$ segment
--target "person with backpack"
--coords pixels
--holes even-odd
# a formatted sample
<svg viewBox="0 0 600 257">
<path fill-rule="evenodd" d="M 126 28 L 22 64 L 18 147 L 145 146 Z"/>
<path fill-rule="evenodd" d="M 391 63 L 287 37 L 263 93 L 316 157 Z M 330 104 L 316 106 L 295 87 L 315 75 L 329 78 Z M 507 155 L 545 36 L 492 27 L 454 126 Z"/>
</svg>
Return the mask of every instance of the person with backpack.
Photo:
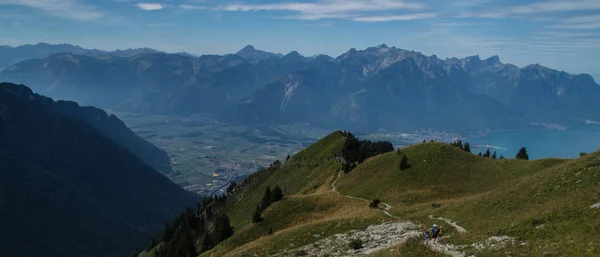
<svg viewBox="0 0 600 257">
<path fill-rule="evenodd" d="M 440 232 L 439 230 L 439 237 L 442 237 L 444 235 L 445 231 L 441 225 L 439 228 Z"/>
<path fill-rule="evenodd" d="M 432 237 L 434 244 L 436 241 L 436 239 L 439 235 L 440 229 L 439 229 L 437 224 L 434 224 L 432 228 L 431 229 L 431 239 Z"/>
<path fill-rule="evenodd" d="M 430 237 L 429 231 L 425 231 L 423 234 L 426 245 L 427 244 L 429 243 Z"/>
</svg>

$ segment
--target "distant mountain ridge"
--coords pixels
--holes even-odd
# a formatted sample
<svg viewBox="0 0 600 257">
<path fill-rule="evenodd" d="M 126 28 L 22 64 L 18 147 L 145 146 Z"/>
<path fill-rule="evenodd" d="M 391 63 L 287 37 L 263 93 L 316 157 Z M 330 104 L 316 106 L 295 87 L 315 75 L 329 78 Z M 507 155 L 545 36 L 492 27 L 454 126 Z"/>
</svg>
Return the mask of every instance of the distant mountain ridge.
<svg viewBox="0 0 600 257">
<path fill-rule="evenodd" d="M 157 172 L 126 148 L 120 145 L 98 130 L 98 124 L 91 124 L 86 113 L 94 111 L 80 108 L 74 103 L 61 103 L 35 94 L 25 86 L 6 83 L 0 83 L 0 189 L 0 256 L 42 256 L 46 257 L 83 256 L 125 256 L 136 248 L 141 247 L 164 226 L 165 222 L 172 220 L 185 208 L 196 204 L 196 198 Z M 99 118 L 103 118 L 103 114 L 96 110 Z"/>
<path fill-rule="evenodd" d="M 523 128 L 532 123 L 556 123 L 568 126 L 581 124 L 585 120 L 600 120 L 600 103 L 595 100 L 600 94 L 600 89 L 591 76 L 584 74 L 574 75 L 537 65 L 530 65 L 522 68 L 501 62 L 497 55 L 483 60 L 478 56 L 443 59 L 382 44 L 362 50 L 352 49 L 334 59 L 328 56 L 305 57 L 295 51 L 282 56 L 246 46 L 236 54 L 224 55 L 207 55 L 196 57 L 159 53 L 140 54 L 132 57 L 99 58 L 74 54 L 57 54 L 44 58 L 24 61 L 9 67 L 0 73 L 0 80 L 29 84 L 37 91 L 62 99 L 74 99 L 84 104 L 139 113 L 185 115 L 196 113 L 210 113 L 224 121 L 238 124 L 304 122 L 331 128 L 343 127 L 358 130 L 404 130 L 429 129 L 459 131 L 466 130 Z"/>
<path fill-rule="evenodd" d="M 267 59 L 273 57 L 280 57 L 284 56 L 281 54 L 277 54 L 260 50 L 257 50 L 254 46 L 250 45 L 246 46 L 236 53 L 236 55 L 240 56 L 248 60 L 262 60 Z"/>
<path fill-rule="evenodd" d="M 111 55 L 119 57 L 131 57 L 140 54 L 159 53 L 160 51 L 148 48 L 128 49 L 123 50 L 107 51 L 92 49 L 85 49 L 78 46 L 67 44 L 59 44 L 55 45 L 44 43 L 37 43 L 39 44 L 32 45 L 28 44 L 15 47 L 7 46 L 0 46 L 0 69 L 3 69 L 13 64 L 24 60 L 38 58 L 43 58 L 55 53 L 69 53 L 81 55 L 87 55 L 99 57 L 106 55 Z"/>
</svg>

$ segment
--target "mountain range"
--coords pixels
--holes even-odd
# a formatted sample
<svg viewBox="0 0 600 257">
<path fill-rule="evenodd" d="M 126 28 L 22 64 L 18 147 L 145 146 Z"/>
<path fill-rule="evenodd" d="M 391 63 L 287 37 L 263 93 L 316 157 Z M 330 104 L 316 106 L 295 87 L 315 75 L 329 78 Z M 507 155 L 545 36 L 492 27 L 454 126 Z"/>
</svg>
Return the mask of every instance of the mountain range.
<svg viewBox="0 0 600 257">
<path fill-rule="evenodd" d="M 55 45 L 44 43 L 39 43 L 34 45 L 25 45 L 14 47 L 4 45 L 0 47 L 0 69 L 4 69 L 4 68 L 20 61 L 36 58 L 42 58 L 55 53 L 71 53 L 84 55 L 97 56 L 112 55 L 122 57 L 131 57 L 139 54 L 156 53 L 161 52 L 156 50 L 148 48 L 128 49 L 123 50 L 107 51 L 92 49 L 85 49 L 78 46 L 67 44 L 59 44 Z"/>
<path fill-rule="evenodd" d="M 112 138 L 126 138 L 128 134 L 117 131 L 105 132 L 105 128 L 121 124 L 98 109 L 78 108 L 76 103 L 55 102 L 51 99 L 35 94 L 25 86 L 6 83 L 0 83 L 0 190 L 0 256 L 125 256 L 136 248 L 141 247 L 169 221 L 188 206 L 195 205 L 196 197 L 185 191 L 147 164 L 125 146 L 117 142 Z M 126 145 L 134 143 L 138 138 L 123 140 Z"/>
<path fill-rule="evenodd" d="M 441 59 L 434 55 L 427 56 L 417 52 L 400 49 L 383 44 L 363 50 L 352 49 L 336 58 L 324 55 L 305 57 L 295 51 L 284 55 L 270 53 L 246 46 L 236 54 L 193 56 L 155 52 L 146 52 L 133 55 L 99 55 L 81 54 L 75 51 L 53 54 L 12 64 L 0 73 L 0 80 L 30 85 L 35 91 L 60 99 L 76 100 L 82 104 L 143 114 L 189 115 L 196 113 L 209 113 L 223 121 L 236 124 L 286 124 L 300 122 L 331 128 L 341 127 L 358 130 L 385 130 L 406 131 L 424 129 L 460 131 L 467 130 L 523 128 L 535 124 L 560 124 L 566 126 L 577 126 L 585 120 L 600 120 L 600 103 L 594 99 L 600 95 L 600 87 L 588 74 L 570 74 L 534 64 L 523 67 L 502 63 L 497 55 L 483 60 L 477 56 Z"/>
</svg>

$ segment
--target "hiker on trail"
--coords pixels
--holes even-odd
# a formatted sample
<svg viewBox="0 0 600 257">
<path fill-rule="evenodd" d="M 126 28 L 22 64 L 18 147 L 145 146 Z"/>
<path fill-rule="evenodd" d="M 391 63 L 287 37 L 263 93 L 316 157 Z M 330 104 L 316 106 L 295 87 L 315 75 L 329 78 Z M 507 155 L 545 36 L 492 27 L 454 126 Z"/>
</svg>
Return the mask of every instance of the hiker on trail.
<svg viewBox="0 0 600 257">
<path fill-rule="evenodd" d="M 426 231 L 423 233 L 424 239 L 426 244 L 428 244 L 430 239 L 430 235 L 428 231 Z"/>
<path fill-rule="evenodd" d="M 442 237 L 444 235 L 445 231 L 441 225 L 439 228 L 440 232 L 439 230 L 439 237 Z"/>
<path fill-rule="evenodd" d="M 434 224 L 432 228 L 431 229 L 431 239 L 432 237 L 434 244 L 436 241 L 436 239 L 439 235 L 440 229 L 439 229 L 437 224 Z"/>
</svg>

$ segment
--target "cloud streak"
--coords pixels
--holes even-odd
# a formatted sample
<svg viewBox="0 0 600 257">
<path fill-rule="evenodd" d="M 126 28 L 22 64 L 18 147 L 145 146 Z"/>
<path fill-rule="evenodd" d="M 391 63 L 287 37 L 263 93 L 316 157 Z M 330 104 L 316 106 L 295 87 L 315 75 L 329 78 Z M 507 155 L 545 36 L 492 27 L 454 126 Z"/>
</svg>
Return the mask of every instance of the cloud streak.
<svg viewBox="0 0 600 257">
<path fill-rule="evenodd" d="M 366 15 L 366 13 L 381 12 L 415 11 L 425 9 L 425 5 L 421 3 L 407 2 L 399 0 L 322 0 L 313 2 L 287 2 L 268 4 L 248 4 L 244 3 L 232 4 L 217 7 L 215 10 L 244 12 L 257 11 L 277 11 L 292 12 L 297 14 L 286 17 L 289 18 L 308 20 L 333 19 L 345 19 L 357 21 L 370 22 L 397 21 L 402 20 L 417 19 L 425 17 L 432 17 L 430 14 L 410 13 L 378 15 L 374 14 Z"/>
<path fill-rule="evenodd" d="M 36 9 L 57 17 L 74 20 L 94 20 L 105 16 L 105 13 L 98 10 L 93 6 L 85 4 L 78 0 L 0 0 L 0 6 L 4 5 L 21 6 Z"/>
<path fill-rule="evenodd" d="M 139 3 L 135 5 L 135 6 L 142 10 L 147 11 L 153 11 L 165 9 L 166 5 L 158 3 Z"/>
<path fill-rule="evenodd" d="M 468 18 L 472 17 L 489 18 L 526 18 L 530 15 L 543 14 L 545 15 L 550 14 L 583 11 L 595 11 L 600 10 L 600 1 L 596 0 L 550 0 L 548 1 L 542 1 L 526 4 L 510 6 L 506 6 L 501 8 L 496 8 L 491 11 L 472 12 L 464 13 L 454 16 L 457 18 Z"/>
<path fill-rule="evenodd" d="M 194 5 L 186 4 L 182 4 L 178 6 L 180 7 L 179 8 L 186 10 L 201 10 L 206 9 L 206 7 Z"/>
<path fill-rule="evenodd" d="M 370 22 L 379 22 L 402 21 L 412 20 L 425 19 L 434 18 L 438 15 L 434 13 L 417 13 L 413 14 L 399 15 L 375 16 L 367 16 L 355 17 L 351 19 L 355 21 Z"/>
</svg>

